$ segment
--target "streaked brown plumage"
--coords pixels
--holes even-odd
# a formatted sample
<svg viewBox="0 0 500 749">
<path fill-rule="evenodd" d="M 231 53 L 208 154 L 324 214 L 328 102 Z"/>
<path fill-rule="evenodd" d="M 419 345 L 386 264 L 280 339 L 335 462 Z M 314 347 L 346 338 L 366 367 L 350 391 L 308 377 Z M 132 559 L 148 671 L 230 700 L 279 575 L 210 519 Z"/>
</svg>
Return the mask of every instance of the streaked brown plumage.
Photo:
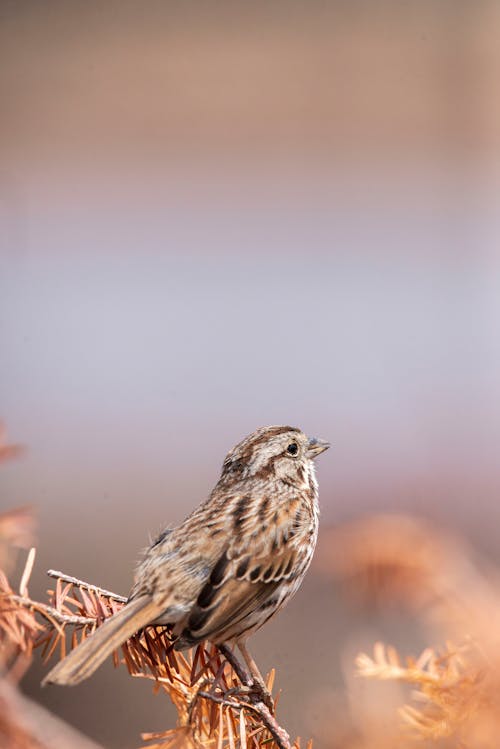
<svg viewBox="0 0 500 749">
<path fill-rule="evenodd" d="M 258 429 L 229 452 L 224 462 L 220 478 L 208 499 L 176 528 L 164 531 L 146 552 L 138 567 L 134 584 L 127 605 L 53 668 L 43 682 L 72 685 L 89 677 L 114 650 L 135 633 L 151 623 L 172 625 L 176 649 L 185 649 L 206 639 L 216 644 L 237 642 L 255 677 L 255 666 L 245 646 L 246 639 L 284 605 L 297 590 L 310 563 L 316 543 L 318 527 L 318 489 L 312 460 L 329 446 L 326 442 L 308 438 L 298 429 L 287 426 L 272 426 Z"/>
</svg>

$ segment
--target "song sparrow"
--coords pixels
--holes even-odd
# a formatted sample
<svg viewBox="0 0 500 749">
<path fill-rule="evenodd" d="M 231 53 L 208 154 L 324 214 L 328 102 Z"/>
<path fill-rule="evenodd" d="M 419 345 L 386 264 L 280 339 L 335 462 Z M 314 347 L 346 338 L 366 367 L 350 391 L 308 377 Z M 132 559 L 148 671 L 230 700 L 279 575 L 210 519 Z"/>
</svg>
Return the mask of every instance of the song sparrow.
<svg viewBox="0 0 500 749">
<path fill-rule="evenodd" d="M 185 649 L 206 639 L 215 644 L 237 643 L 253 675 L 261 683 L 261 677 L 245 643 L 249 635 L 260 627 L 286 603 L 299 587 L 313 555 L 318 533 L 318 492 L 313 459 L 329 447 L 328 443 L 317 439 L 308 439 L 299 429 L 288 426 L 271 426 L 258 429 L 230 451 L 224 461 L 220 478 L 208 499 L 176 528 L 163 531 L 146 552 L 137 570 L 135 582 L 126 605 L 51 670 L 43 682 L 74 685 L 89 677 L 112 652 L 136 632 L 150 624 L 167 624 L 172 627 L 176 649 Z"/>
</svg>

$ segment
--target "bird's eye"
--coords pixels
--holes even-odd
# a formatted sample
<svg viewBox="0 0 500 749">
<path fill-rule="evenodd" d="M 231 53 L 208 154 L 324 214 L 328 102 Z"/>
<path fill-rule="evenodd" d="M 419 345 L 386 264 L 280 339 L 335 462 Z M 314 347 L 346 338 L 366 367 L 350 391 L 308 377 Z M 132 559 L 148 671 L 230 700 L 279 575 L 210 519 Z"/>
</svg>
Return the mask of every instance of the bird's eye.
<svg viewBox="0 0 500 749">
<path fill-rule="evenodd" d="M 287 453 L 293 456 L 297 455 L 298 451 L 298 445 L 294 442 L 293 442 L 288 445 L 287 449 Z"/>
</svg>

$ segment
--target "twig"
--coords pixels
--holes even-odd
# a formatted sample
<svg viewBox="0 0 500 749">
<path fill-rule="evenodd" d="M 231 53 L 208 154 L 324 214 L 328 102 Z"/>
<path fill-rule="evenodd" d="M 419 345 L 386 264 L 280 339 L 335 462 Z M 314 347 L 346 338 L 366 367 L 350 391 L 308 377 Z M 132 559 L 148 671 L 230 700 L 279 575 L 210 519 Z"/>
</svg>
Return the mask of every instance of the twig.
<svg viewBox="0 0 500 749">
<path fill-rule="evenodd" d="M 62 613 L 53 607 L 49 605 L 37 602 L 27 597 L 14 594 L 11 594 L 7 597 L 25 607 L 36 611 L 49 620 L 54 620 L 63 624 L 69 624 L 82 626 L 87 625 L 96 625 L 96 619 L 94 618 L 75 615 L 67 615 Z"/>
<path fill-rule="evenodd" d="M 127 598 L 107 590 L 81 580 L 75 577 L 62 573 L 62 572 L 50 569 L 46 572 L 48 576 L 70 583 L 80 588 L 94 592 L 105 597 L 111 598 L 119 602 L 126 603 L 128 599 Z"/>
<path fill-rule="evenodd" d="M 267 706 L 261 701 L 252 702 L 252 706 L 259 715 L 262 721 L 269 731 L 280 748 L 281 749 L 291 749 L 291 745 L 290 738 L 286 730 L 279 725 Z"/>
<path fill-rule="evenodd" d="M 238 702 L 230 700 L 222 696 L 219 696 L 211 692 L 201 690 L 197 692 L 196 697 L 202 697 L 210 700 L 217 704 L 218 704 L 240 710 L 245 708 L 249 709 L 253 709 L 253 705 L 248 703 Z"/>
</svg>

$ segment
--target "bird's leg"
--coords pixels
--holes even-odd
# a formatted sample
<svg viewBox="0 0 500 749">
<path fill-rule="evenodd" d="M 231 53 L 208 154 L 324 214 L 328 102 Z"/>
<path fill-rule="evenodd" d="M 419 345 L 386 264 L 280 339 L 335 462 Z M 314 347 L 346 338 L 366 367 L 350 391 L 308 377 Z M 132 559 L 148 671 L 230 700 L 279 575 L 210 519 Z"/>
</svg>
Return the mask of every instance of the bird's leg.
<svg viewBox="0 0 500 749">
<path fill-rule="evenodd" d="M 258 693 L 264 703 L 268 708 L 273 716 L 274 715 L 275 709 L 274 702 L 271 694 L 268 689 L 257 665 L 246 645 L 246 641 L 238 641 L 238 647 L 243 656 L 243 657 L 252 677 L 253 687 Z"/>
<path fill-rule="evenodd" d="M 250 688 L 254 685 L 251 677 L 244 668 L 234 652 L 227 646 L 223 644 L 219 644 L 217 647 L 224 657 L 228 661 L 244 687 Z"/>
</svg>

